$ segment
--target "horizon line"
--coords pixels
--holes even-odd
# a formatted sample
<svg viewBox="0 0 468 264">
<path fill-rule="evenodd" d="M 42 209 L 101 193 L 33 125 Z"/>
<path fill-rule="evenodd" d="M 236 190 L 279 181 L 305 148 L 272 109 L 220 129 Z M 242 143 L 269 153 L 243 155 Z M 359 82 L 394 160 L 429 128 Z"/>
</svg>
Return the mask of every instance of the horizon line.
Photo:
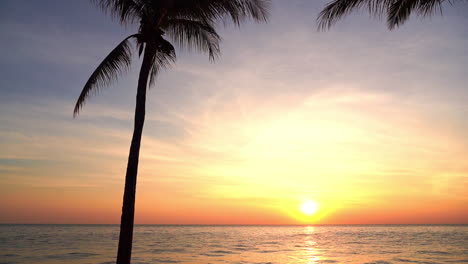
<svg viewBox="0 0 468 264">
<path fill-rule="evenodd" d="M 468 225 L 468 223 L 428 223 L 416 224 L 412 223 L 406 224 L 398 223 L 394 224 L 388 223 L 390 224 L 135 224 L 135 226 L 459 226 Z M 115 223 L 111 224 L 103 223 L 97 223 L 93 224 L 87 223 L 0 223 L 0 225 L 87 225 L 89 226 L 96 225 L 106 226 L 113 225 L 117 226 L 121 224 Z"/>
</svg>

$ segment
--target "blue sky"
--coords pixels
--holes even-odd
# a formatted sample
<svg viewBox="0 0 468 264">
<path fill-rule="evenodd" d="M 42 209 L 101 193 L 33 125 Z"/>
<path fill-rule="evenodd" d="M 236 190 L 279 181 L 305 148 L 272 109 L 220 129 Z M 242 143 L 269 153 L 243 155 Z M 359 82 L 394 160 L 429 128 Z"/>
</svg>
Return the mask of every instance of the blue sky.
<svg viewBox="0 0 468 264">
<path fill-rule="evenodd" d="M 220 26 L 222 56 L 212 64 L 206 55 L 178 49 L 178 60 L 172 69 L 162 73 L 148 95 L 148 107 L 142 161 L 149 169 L 142 169 L 143 182 L 169 188 L 177 182 L 183 197 L 192 197 L 194 181 L 209 190 L 230 190 L 256 184 L 244 177 L 237 182 L 225 172 L 250 167 L 249 158 L 259 164 L 278 157 L 262 156 L 263 151 L 277 151 L 268 148 L 266 138 L 311 147 L 300 151 L 309 156 L 315 146 L 331 151 L 345 141 L 355 148 L 368 148 L 371 157 L 357 155 L 363 160 L 376 158 L 374 170 L 386 175 L 388 169 L 396 166 L 403 170 L 393 176 L 404 178 L 409 173 L 419 180 L 414 181 L 421 189 L 443 183 L 444 195 L 453 191 L 457 201 L 466 202 L 468 168 L 463 159 L 467 157 L 468 141 L 467 75 L 468 57 L 468 4 L 446 5 L 443 16 L 437 15 L 430 18 L 413 18 L 397 30 L 388 31 L 384 21 L 369 17 L 365 12 L 346 17 L 327 32 L 318 32 L 315 17 L 327 1 L 274 1 L 270 21 L 266 24 L 247 23 L 240 28 Z M 118 42 L 135 31 L 135 26 L 122 27 L 88 1 L 39 1 L 5 0 L 0 3 L 0 36 L 4 53 L 0 65 L 0 188 L 13 200 L 26 193 L 44 194 L 71 188 L 79 195 L 93 192 L 94 188 L 109 186 L 109 197 L 119 197 L 131 129 L 139 59 L 135 58 L 130 72 L 89 100 L 77 119 L 71 118 L 74 104 L 86 80 L 99 63 Z M 261 134 L 267 127 L 274 128 L 283 123 L 293 128 L 280 135 Z M 368 183 L 370 188 L 384 188 L 387 177 L 380 180 L 359 179 Z M 23 221 L 11 207 L 9 216 L 0 221 Z M 298 130 L 311 132 L 318 141 L 312 144 Z M 281 151 L 287 151 L 290 146 L 278 144 Z M 108 215 L 97 221 L 115 221 Z M 350 171 L 362 165 L 346 165 Z M 156 180 L 148 176 L 153 174 L 163 175 Z M 342 160 L 351 163 L 351 153 Z M 216 179 L 216 171 L 227 174 Z M 294 127 L 309 122 L 317 125 Z M 285 184 L 278 180 L 273 189 Z M 246 169 L 237 173 L 254 173 Z M 58 216 L 50 221 L 64 220 Z M 347 131 L 347 136 L 336 131 Z M 424 176 L 428 171 L 437 173 Z M 336 173 L 322 169 L 323 173 Z M 302 185 L 298 175 L 297 185 Z M 284 194 L 288 200 L 293 195 Z"/>
</svg>

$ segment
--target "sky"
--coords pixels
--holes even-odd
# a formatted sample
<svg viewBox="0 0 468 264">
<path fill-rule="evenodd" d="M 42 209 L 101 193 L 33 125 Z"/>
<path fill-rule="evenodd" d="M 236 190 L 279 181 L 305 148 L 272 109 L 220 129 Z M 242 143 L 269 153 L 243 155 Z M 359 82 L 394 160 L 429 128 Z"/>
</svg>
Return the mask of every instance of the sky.
<svg viewBox="0 0 468 264">
<path fill-rule="evenodd" d="M 363 12 L 346 17 L 325 33 L 317 30 L 316 17 L 327 1 L 275 0 L 268 24 L 247 23 L 240 27 L 219 25 L 218 30 L 223 39 L 221 57 L 212 63 L 206 54 L 198 54 L 194 51 L 177 49 L 177 63 L 170 69 L 161 73 L 155 85 L 148 91 L 146 120 L 142 142 L 137 191 L 136 224 L 468 224 L 468 74 L 468 2 L 444 6 L 444 14 L 425 19 L 415 16 L 397 30 L 389 31 L 384 22 Z M 87 1 L 46 0 L 42 1 L 4 0 L 0 2 L 0 37 L 3 52 L 0 64 L 0 223 L 71 223 L 90 224 L 119 223 L 127 158 L 132 133 L 137 74 L 141 61 L 135 57 L 130 71 L 111 86 L 103 89 L 88 101 L 77 118 L 73 118 L 73 107 L 89 75 L 114 46 L 136 30 L 136 26 L 122 26 Z M 319 208 L 312 216 L 301 213 L 301 204 L 312 200 Z"/>
</svg>

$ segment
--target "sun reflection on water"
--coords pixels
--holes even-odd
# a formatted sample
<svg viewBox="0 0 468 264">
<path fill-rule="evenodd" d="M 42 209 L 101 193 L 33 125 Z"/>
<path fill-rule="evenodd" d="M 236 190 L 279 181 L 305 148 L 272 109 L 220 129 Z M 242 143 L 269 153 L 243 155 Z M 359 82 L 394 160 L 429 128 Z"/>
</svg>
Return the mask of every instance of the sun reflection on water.
<svg viewBox="0 0 468 264">
<path fill-rule="evenodd" d="M 316 246 L 317 242 L 314 239 L 314 237 L 315 227 L 311 226 L 306 226 L 304 229 L 304 234 L 306 234 L 304 244 L 304 256 L 305 254 L 307 260 L 306 264 L 317 264 L 320 260 L 319 253 Z"/>
</svg>

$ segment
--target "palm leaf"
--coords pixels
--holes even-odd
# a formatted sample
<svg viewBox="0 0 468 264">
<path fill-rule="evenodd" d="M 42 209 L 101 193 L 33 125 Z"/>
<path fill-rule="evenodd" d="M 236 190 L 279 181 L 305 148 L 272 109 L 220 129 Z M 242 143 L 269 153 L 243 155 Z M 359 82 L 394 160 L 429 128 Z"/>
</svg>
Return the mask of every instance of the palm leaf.
<svg viewBox="0 0 468 264">
<path fill-rule="evenodd" d="M 228 13 L 233 21 L 237 24 L 246 18 L 252 18 L 257 21 L 266 22 L 267 20 L 269 7 L 270 5 L 270 1 L 264 0 L 239 0 L 237 1 L 232 1 L 232 5 L 230 9 L 227 9 Z M 236 15 L 240 13 L 240 16 Z M 232 12 L 237 11 L 238 12 Z"/>
<path fill-rule="evenodd" d="M 392 29 L 401 25 L 408 19 L 414 9 L 419 14 L 424 16 L 432 14 L 436 10 L 442 11 L 442 3 L 445 0 L 396 0 L 389 8 L 388 12 L 388 16 L 387 20 L 389 28 Z"/>
<path fill-rule="evenodd" d="M 226 21 L 228 18 L 238 26 L 244 19 L 251 18 L 259 22 L 266 22 L 268 15 L 268 11 L 271 1 L 269 0 L 174 0 L 172 3 L 171 15 L 175 17 L 194 20 L 200 20 L 210 22 L 214 22 L 218 20 Z"/>
<path fill-rule="evenodd" d="M 403 24 L 410 16 L 414 11 L 419 15 L 426 16 L 431 15 L 436 11 L 442 11 L 442 4 L 445 2 L 452 4 L 459 1 L 468 1 L 466 0 L 334 0 L 326 5 L 324 9 L 320 13 L 317 19 L 319 24 L 319 29 L 328 29 L 340 19 L 355 10 L 360 9 L 366 5 L 371 15 L 381 16 L 382 15 L 386 15 L 389 29 L 393 29 Z"/>
<path fill-rule="evenodd" d="M 166 40 L 161 37 L 158 42 L 158 46 L 155 54 L 152 61 L 152 68 L 150 74 L 149 87 L 153 86 L 156 80 L 156 78 L 161 69 L 165 69 L 171 66 L 176 60 L 176 55 L 175 50 L 172 44 Z"/>
<path fill-rule="evenodd" d="M 126 71 L 129 67 L 131 63 L 131 51 L 129 39 L 139 36 L 137 34 L 129 36 L 125 39 L 112 50 L 109 54 L 100 64 L 95 70 L 90 77 L 86 83 L 76 103 L 74 110 L 74 118 L 78 114 L 80 110 L 91 93 L 95 93 L 99 91 L 100 88 L 107 86 L 115 79 L 121 74 Z"/>
<path fill-rule="evenodd" d="M 322 30 L 328 29 L 343 17 L 355 10 L 365 8 L 372 14 L 376 16 L 380 16 L 386 12 L 387 8 L 394 0 L 335 0 L 328 3 L 325 7 L 320 13 L 317 19 L 318 23 L 318 28 Z"/>
<path fill-rule="evenodd" d="M 194 47 L 200 51 L 208 52 L 210 59 L 213 60 L 219 55 L 220 51 L 219 45 L 220 37 L 217 33 L 213 26 L 208 23 L 204 22 L 197 21 L 185 19 L 170 19 L 164 28 L 165 32 L 182 48 L 189 48 Z"/>
</svg>

